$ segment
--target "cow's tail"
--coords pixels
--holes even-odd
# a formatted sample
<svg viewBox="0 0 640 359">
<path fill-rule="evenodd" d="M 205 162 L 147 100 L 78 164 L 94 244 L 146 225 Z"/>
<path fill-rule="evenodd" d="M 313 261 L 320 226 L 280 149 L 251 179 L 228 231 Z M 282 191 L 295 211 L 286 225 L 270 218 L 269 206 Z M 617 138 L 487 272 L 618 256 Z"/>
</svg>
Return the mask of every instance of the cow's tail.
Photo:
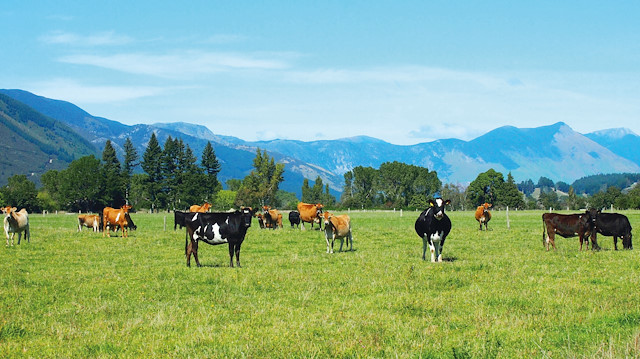
<svg viewBox="0 0 640 359">
<path fill-rule="evenodd" d="M 188 244 L 189 241 L 188 230 L 185 230 L 185 256 L 187 256 Z"/>
</svg>

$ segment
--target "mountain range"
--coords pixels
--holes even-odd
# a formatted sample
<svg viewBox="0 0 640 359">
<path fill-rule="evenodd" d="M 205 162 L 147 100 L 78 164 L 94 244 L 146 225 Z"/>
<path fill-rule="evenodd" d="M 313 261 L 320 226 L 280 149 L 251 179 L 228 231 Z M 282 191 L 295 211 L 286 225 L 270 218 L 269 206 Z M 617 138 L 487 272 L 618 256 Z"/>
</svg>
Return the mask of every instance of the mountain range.
<svg viewBox="0 0 640 359">
<path fill-rule="evenodd" d="M 129 125 L 91 115 L 75 105 L 65 101 L 49 99 L 21 90 L 0 90 L 0 127 L 3 139 L 9 135 L 13 142 L 2 141 L 2 147 L 23 148 L 20 141 L 32 143 L 34 128 L 17 127 L 23 120 L 12 117 L 10 108 L 18 107 L 49 121 L 59 128 L 71 131 L 74 135 L 63 136 L 67 143 L 55 142 L 69 154 L 76 158 L 91 152 L 99 157 L 107 139 L 111 140 L 119 155 L 123 154 L 122 146 L 128 136 L 142 157 L 151 133 L 155 132 L 161 145 L 169 136 L 181 138 L 199 156 L 209 140 L 222 166 L 219 178 L 223 183 L 229 178 L 242 178 L 250 172 L 257 148 L 265 149 L 279 162 L 285 163 L 285 179 L 280 188 L 300 195 L 303 178 L 308 178 L 312 184 L 319 175 L 329 185 L 336 196 L 342 188 L 344 173 L 357 166 L 370 166 L 376 168 L 384 162 L 396 161 L 425 167 L 436 172 L 443 183 L 467 184 L 476 178 L 478 174 L 492 168 L 506 175 L 510 171 L 517 182 L 529 179 L 535 181 L 542 176 L 569 183 L 588 175 L 625 172 L 634 173 L 640 172 L 640 136 L 627 129 L 608 129 L 582 135 L 563 122 L 532 128 L 500 127 L 472 140 L 446 139 L 412 145 L 394 145 L 382 140 L 365 136 L 308 142 L 291 140 L 247 141 L 234 137 L 215 134 L 204 126 L 184 122 Z M 0 157 L 0 185 L 12 174 L 27 172 L 10 163 L 10 159 Z M 35 166 L 36 159 L 29 171 L 36 176 L 51 168 L 44 165 Z M 14 125 L 9 131 L 6 124 L 10 119 Z"/>
</svg>

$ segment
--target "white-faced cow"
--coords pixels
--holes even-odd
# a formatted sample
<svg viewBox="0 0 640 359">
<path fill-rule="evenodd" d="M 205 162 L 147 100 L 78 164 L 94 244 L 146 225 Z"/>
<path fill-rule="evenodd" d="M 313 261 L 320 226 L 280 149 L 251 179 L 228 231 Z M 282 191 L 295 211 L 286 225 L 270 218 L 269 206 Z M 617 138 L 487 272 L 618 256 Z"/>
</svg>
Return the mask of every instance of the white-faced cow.
<svg viewBox="0 0 640 359">
<path fill-rule="evenodd" d="M 423 211 L 415 223 L 415 227 L 416 233 L 423 239 L 423 252 L 422 259 L 426 261 L 426 249 L 428 244 L 430 249 L 432 262 L 442 262 L 442 251 L 447 236 L 451 229 L 451 222 L 445 212 L 445 206 L 452 202 L 441 198 L 437 198 L 434 200 L 430 198 L 429 203 L 430 207 Z"/>
<path fill-rule="evenodd" d="M 253 214 L 251 208 L 244 208 L 233 212 L 190 213 L 185 215 L 185 223 L 186 229 L 185 254 L 187 258 L 187 266 L 190 267 L 190 258 L 193 253 L 197 266 L 201 266 L 198 257 L 198 242 L 202 241 L 208 244 L 213 245 L 228 243 L 229 247 L 230 267 L 234 267 L 233 259 L 234 253 L 236 258 L 237 266 L 240 267 L 240 249 L 248 229 L 251 225 L 251 221 Z"/>
<path fill-rule="evenodd" d="M 547 251 L 549 250 L 550 243 L 555 251 L 556 248 L 555 243 L 555 234 L 568 238 L 578 236 L 580 241 L 580 251 L 585 241 L 588 250 L 588 238 L 593 232 L 594 223 L 590 211 L 586 211 L 585 213 L 575 214 L 544 213 L 542 216 L 543 224 L 543 235 L 542 239 Z M 598 247 L 594 237 L 592 237 L 592 249 L 597 249 Z"/>
<path fill-rule="evenodd" d="M 482 205 L 477 207 L 475 214 L 475 219 L 478 221 L 479 225 L 479 230 L 482 230 L 483 223 L 486 231 L 487 229 L 488 231 L 488 223 L 491 219 L 491 213 L 489 209 L 492 205 L 489 203 L 485 203 Z"/>
<path fill-rule="evenodd" d="M 351 252 L 353 249 L 353 239 L 351 229 L 350 217 L 347 215 L 334 215 L 328 212 L 323 213 L 324 223 L 325 238 L 327 246 L 327 253 L 333 253 L 333 247 L 336 239 L 340 239 L 340 248 L 339 250 L 341 253 L 345 238 L 347 242 L 347 246 Z"/>
<path fill-rule="evenodd" d="M 290 224 L 291 224 L 291 228 L 294 228 L 295 225 L 298 229 L 299 228 L 300 222 L 300 214 L 299 212 L 294 210 L 295 211 L 290 211 L 288 216 Z"/>
<path fill-rule="evenodd" d="M 626 216 L 618 213 L 602 213 L 598 210 L 590 210 L 592 216 L 595 216 L 595 224 L 596 232 L 606 236 L 612 236 L 614 240 L 614 246 L 615 250 L 618 250 L 617 244 L 619 236 L 622 240 L 624 250 L 625 249 L 633 250 L 632 243 L 632 228 L 628 219 Z M 592 235 L 592 242 L 596 243 L 596 234 L 595 231 Z"/>
<path fill-rule="evenodd" d="M 78 232 L 82 231 L 82 227 L 92 228 L 94 233 L 95 232 L 99 232 L 100 230 L 100 226 L 101 218 L 99 215 L 83 214 L 79 214 L 78 217 Z"/>
<path fill-rule="evenodd" d="M 300 215 L 301 224 L 304 231 L 305 229 L 304 223 L 311 223 L 311 229 L 314 223 L 318 223 L 320 227 L 319 229 L 322 229 L 321 224 L 321 218 L 323 209 L 323 205 L 318 203 L 319 204 L 311 204 L 300 202 L 297 206 L 298 211 Z"/>
<path fill-rule="evenodd" d="M 25 234 L 25 239 L 30 243 L 30 233 L 28 216 L 28 212 L 23 208 L 18 212 L 16 207 L 7 206 L 2 208 L 3 213 L 5 214 L 4 221 L 4 229 L 7 240 L 7 246 L 9 246 L 9 240 L 11 237 L 11 246 L 13 246 L 14 236 L 17 232 L 18 236 L 18 245 L 20 244 L 23 231 Z"/>
</svg>

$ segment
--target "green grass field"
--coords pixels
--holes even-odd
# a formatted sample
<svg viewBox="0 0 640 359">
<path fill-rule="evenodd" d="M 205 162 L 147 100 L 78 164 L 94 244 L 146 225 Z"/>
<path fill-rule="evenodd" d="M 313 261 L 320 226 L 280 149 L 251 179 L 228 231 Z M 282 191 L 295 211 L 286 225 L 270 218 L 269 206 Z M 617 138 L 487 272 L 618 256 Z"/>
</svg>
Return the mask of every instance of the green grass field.
<svg viewBox="0 0 640 359">
<path fill-rule="evenodd" d="M 598 236 L 602 251 L 579 251 L 579 239 L 557 239 L 557 251 L 546 252 L 542 245 L 541 211 L 510 212 L 510 230 L 504 212 L 494 211 L 489 232 L 479 232 L 472 212 L 449 212 L 454 227 L 444 247 L 444 263 L 421 261 L 422 243 L 413 230 L 417 212 L 351 212 L 355 251 L 327 254 L 323 234 L 315 230 L 260 230 L 255 219 L 241 250 L 242 268 L 228 268 L 228 246 L 200 245 L 199 254 L 203 268 L 187 268 L 184 253 L 184 230 L 174 232 L 172 214 L 131 214 L 139 229 L 127 239 L 103 236 L 88 231 L 76 233 L 76 215 L 30 215 L 32 241 L 11 247 L 0 246 L 0 357 L 107 357 L 332 358 L 336 357 L 377 358 L 523 358 L 640 358 L 640 250 L 613 251 L 613 238 Z M 640 212 L 625 212 L 634 226 L 637 243 Z M 165 215 L 168 231 L 162 230 Z"/>
</svg>

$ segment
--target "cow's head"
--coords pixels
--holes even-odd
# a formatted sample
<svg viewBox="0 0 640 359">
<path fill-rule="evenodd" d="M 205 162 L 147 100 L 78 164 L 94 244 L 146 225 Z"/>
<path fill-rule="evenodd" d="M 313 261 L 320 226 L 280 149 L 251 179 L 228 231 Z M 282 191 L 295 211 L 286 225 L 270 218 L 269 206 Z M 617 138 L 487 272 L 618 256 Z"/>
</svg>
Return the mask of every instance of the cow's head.
<svg viewBox="0 0 640 359">
<path fill-rule="evenodd" d="M 433 209 L 433 212 L 436 219 L 439 220 L 443 218 L 445 213 L 445 205 L 447 205 L 451 203 L 450 199 L 445 201 L 441 198 L 436 198 L 434 199 L 430 199 L 429 202 L 430 207 Z"/>
<path fill-rule="evenodd" d="M 324 219 L 323 220 L 325 227 L 329 225 L 331 225 L 331 219 L 333 215 L 329 212 L 325 212 L 320 216 Z"/>
<path fill-rule="evenodd" d="M 492 207 L 492 204 L 488 203 L 485 202 L 482 206 L 483 206 L 483 211 L 484 213 L 488 212 L 490 207 Z"/>
<path fill-rule="evenodd" d="M 319 203 L 315 205 L 316 209 L 316 216 L 319 217 L 317 218 L 322 217 L 323 211 L 323 205 Z"/>
<path fill-rule="evenodd" d="M 1 208 L 3 213 L 7 215 L 8 215 L 12 212 L 17 210 L 17 208 L 9 206 L 6 206 Z"/>
<path fill-rule="evenodd" d="M 124 205 L 120 208 L 123 209 L 125 213 L 129 212 L 129 210 L 133 207 L 127 204 Z"/>
<path fill-rule="evenodd" d="M 240 209 L 241 217 L 241 225 L 245 227 L 249 227 L 251 226 L 251 222 L 253 215 L 253 211 L 251 207 L 243 207 Z"/>
<path fill-rule="evenodd" d="M 596 225 L 596 223 L 597 217 L 600 212 L 601 211 L 593 208 L 589 208 L 591 209 L 586 210 L 585 214 L 585 218 L 587 218 L 587 220 L 591 228 L 592 227 Z"/>
<path fill-rule="evenodd" d="M 208 212 L 212 205 L 210 203 L 206 202 L 205 202 L 202 207 L 202 209 L 204 212 Z"/>
</svg>

